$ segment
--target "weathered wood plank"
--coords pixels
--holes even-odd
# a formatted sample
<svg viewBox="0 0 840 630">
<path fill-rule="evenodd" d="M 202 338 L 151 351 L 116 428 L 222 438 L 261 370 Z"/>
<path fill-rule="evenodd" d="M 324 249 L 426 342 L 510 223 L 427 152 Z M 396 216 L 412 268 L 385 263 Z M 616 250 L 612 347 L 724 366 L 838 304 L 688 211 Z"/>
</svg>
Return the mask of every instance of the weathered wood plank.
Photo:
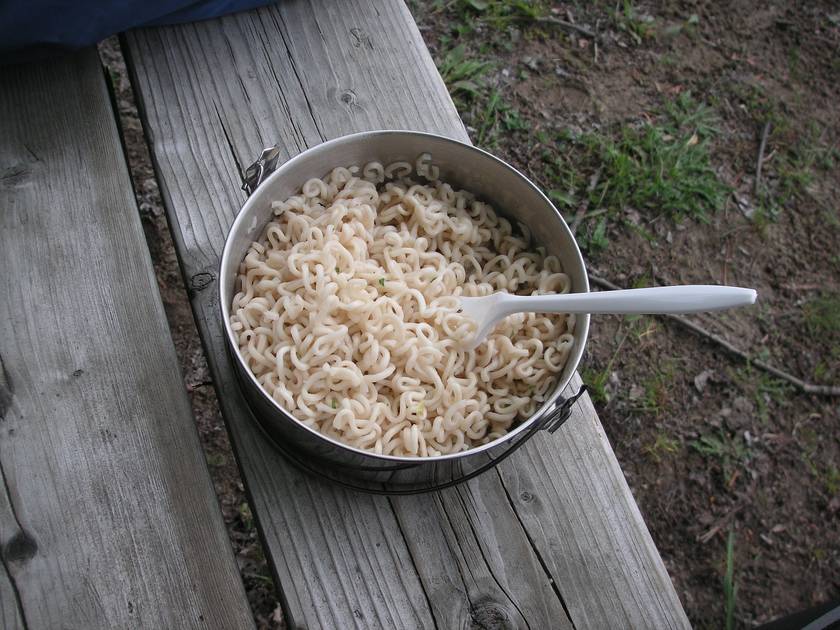
<svg viewBox="0 0 840 630">
<path fill-rule="evenodd" d="M 288 1 L 274 7 L 194 25 L 132 32 L 126 40 L 135 85 L 183 268 L 193 287 L 192 301 L 230 431 L 281 588 L 292 627 L 440 627 L 466 627 L 486 622 L 492 627 L 558 628 L 612 626 L 685 627 L 687 620 L 591 406 L 580 406 L 569 426 L 554 436 L 542 436 L 501 470 L 437 495 L 386 499 L 347 493 L 301 475 L 274 452 L 251 422 L 227 361 L 218 314 L 215 275 L 226 232 L 245 196 L 238 190 L 238 172 L 266 146 L 278 142 L 286 156 L 330 138 L 361 130 L 391 127 L 433 131 L 466 141 L 467 135 L 408 11 L 400 1 Z M 547 514 L 543 531 L 538 519 Z"/>
<path fill-rule="evenodd" d="M 211 361 L 211 370 L 223 404 L 258 525 L 277 579 L 282 588 L 287 628 L 325 628 L 429 628 L 435 626 L 422 588 L 393 513 L 384 498 L 345 492 L 301 474 L 282 460 L 256 428 L 227 368 Z M 220 328 L 205 335 L 205 344 L 210 340 L 210 347 L 222 350 Z"/>
<path fill-rule="evenodd" d="M 679 627 L 687 624 L 682 608 L 677 604 L 672 585 L 625 480 L 589 397 L 584 395 L 575 405 L 572 416 L 556 435 L 537 435 L 517 460 L 503 462 L 497 469 L 522 524 L 550 574 L 555 577 L 570 615 L 577 627 Z M 576 391 L 582 382 L 576 374 L 569 386 Z"/>
<path fill-rule="evenodd" d="M 412 554 L 434 615 L 442 627 L 537 628 L 571 628 L 572 624 L 563 608 L 563 601 L 554 591 L 551 577 L 543 570 L 495 474 L 481 476 L 465 485 L 432 495 L 394 498 L 392 502 L 407 544 Z"/>
<path fill-rule="evenodd" d="M 200 627 L 250 628 L 254 625 L 199 444 L 142 231 L 102 71 L 95 49 L 49 61 L 0 69 L 0 356 L 4 367 L 0 381 L 0 535 L 4 573 L 0 574 L 0 606 L 4 627 L 24 625 L 29 628 Z"/>
</svg>

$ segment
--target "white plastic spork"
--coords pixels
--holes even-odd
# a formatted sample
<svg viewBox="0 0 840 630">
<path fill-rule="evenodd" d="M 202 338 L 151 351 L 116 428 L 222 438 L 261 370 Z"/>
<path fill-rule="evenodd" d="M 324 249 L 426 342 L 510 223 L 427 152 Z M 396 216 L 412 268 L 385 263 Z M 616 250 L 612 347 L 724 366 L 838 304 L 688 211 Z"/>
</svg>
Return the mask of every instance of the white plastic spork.
<svg viewBox="0 0 840 630">
<path fill-rule="evenodd" d="M 710 285 L 684 285 L 595 292 L 558 294 L 534 296 L 519 296 L 501 292 L 482 297 L 459 297 L 461 312 L 477 322 L 478 327 L 476 336 L 466 344 L 467 349 L 473 349 L 483 342 L 495 325 L 506 316 L 521 312 L 555 313 L 626 314 L 672 314 L 713 311 L 753 304 L 757 296 L 756 290 L 737 287 Z"/>
</svg>

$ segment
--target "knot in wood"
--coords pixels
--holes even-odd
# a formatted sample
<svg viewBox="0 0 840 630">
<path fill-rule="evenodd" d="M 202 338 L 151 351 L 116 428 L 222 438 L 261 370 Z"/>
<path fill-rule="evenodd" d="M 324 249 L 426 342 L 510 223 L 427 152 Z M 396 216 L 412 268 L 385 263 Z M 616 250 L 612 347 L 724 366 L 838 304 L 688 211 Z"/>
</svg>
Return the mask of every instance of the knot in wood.
<svg viewBox="0 0 840 630">
<path fill-rule="evenodd" d="M 358 48 L 364 47 L 373 50 L 373 44 L 368 34 L 363 29 L 357 28 L 351 28 L 350 33 L 352 37 L 352 43 L 353 47 Z"/>
<path fill-rule="evenodd" d="M 195 292 L 201 291 L 209 285 L 215 280 L 214 274 L 210 272 L 201 272 L 193 275 L 190 279 L 190 289 Z"/>
<path fill-rule="evenodd" d="M 475 604 L 470 608 L 471 630 L 504 630 L 513 629 L 515 625 L 504 605 L 490 601 Z"/>
<path fill-rule="evenodd" d="M 0 189 L 12 189 L 21 187 L 32 182 L 32 170 L 28 164 L 20 163 L 0 170 Z"/>
<path fill-rule="evenodd" d="M 340 101 L 346 105 L 350 106 L 356 103 L 357 99 L 355 92 L 350 89 L 342 91 L 339 97 Z"/>
<path fill-rule="evenodd" d="M 532 502 L 534 498 L 533 494 L 527 491 L 523 491 L 520 495 L 520 499 L 523 503 L 527 503 Z"/>
<path fill-rule="evenodd" d="M 3 549 L 3 558 L 8 562 L 25 562 L 34 556 L 38 549 L 37 543 L 29 534 L 22 530 L 14 535 L 5 545 Z"/>
</svg>

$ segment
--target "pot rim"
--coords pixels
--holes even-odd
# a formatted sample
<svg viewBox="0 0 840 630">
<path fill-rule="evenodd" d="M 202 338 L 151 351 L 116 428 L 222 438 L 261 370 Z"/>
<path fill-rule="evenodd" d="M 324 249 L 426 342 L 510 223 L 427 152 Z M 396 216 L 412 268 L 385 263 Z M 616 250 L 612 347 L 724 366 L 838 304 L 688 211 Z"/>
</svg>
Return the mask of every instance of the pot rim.
<svg viewBox="0 0 840 630">
<path fill-rule="evenodd" d="M 560 213 L 540 188 L 516 168 L 490 153 L 472 145 L 438 134 L 408 130 L 374 130 L 349 134 L 326 141 L 305 150 L 279 165 L 252 193 L 239 211 L 227 235 L 219 266 L 218 279 L 219 300 L 227 345 L 240 369 L 240 376 L 246 375 L 263 398 L 285 418 L 333 446 L 360 455 L 385 461 L 412 464 L 430 463 L 476 455 L 510 441 L 533 425 L 560 408 L 564 399 L 558 400 L 570 381 L 580 362 L 588 337 L 590 318 L 589 314 L 579 316 L 576 322 L 575 336 L 580 338 L 580 343 L 573 348 L 566 363 L 572 366 L 568 376 L 558 383 L 553 393 L 535 413 L 504 435 L 484 444 L 461 451 L 434 456 L 403 456 L 380 454 L 349 445 L 323 433 L 299 420 L 272 397 L 245 363 L 238 346 L 230 321 L 230 301 L 234 297 L 224 295 L 224 283 L 222 273 L 227 266 L 232 255 L 233 236 L 243 229 L 244 218 L 252 207 L 264 203 L 260 196 L 260 190 L 267 190 L 270 181 L 280 178 L 297 163 L 304 161 L 314 153 L 326 151 L 342 145 L 363 141 L 372 137 L 393 135 L 400 136 L 406 135 L 424 137 L 457 145 L 467 152 L 489 159 L 512 172 L 534 191 L 554 214 L 567 232 L 574 247 L 573 256 L 583 272 L 583 292 L 590 292 L 585 263 L 574 236 Z"/>
</svg>

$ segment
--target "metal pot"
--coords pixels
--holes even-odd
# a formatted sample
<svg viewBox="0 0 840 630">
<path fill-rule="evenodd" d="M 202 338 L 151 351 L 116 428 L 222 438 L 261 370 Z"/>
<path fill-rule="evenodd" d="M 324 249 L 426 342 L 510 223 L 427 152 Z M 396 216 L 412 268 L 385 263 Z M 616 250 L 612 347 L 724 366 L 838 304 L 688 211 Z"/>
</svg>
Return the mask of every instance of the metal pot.
<svg viewBox="0 0 840 630">
<path fill-rule="evenodd" d="M 270 203 L 296 194 L 307 178 L 324 176 L 335 167 L 378 161 L 385 164 L 403 160 L 412 163 L 422 153 L 430 153 L 443 181 L 471 192 L 494 207 L 500 213 L 529 227 L 537 243 L 559 258 L 575 292 L 589 291 L 584 261 L 571 232 L 557 209 L 533 183 L 505 162 L 478 148 L 438 135 L 408 131 L 372 131 L 345 136 L 308 149 L 275 169 L 278 151 L 268 149 L 246 173 L 244 187 L 251 195 L 233 223 L 224 248 L 219 277 L 221 313 L 232 361 L 244 393 L 260 425 L 277 447 L 295 464 L 332 481 L 364 491 L 391 494 L 405 494 L 435 490 L 467 480 L 500 462 L 540 429 L 555 430 L 568 416 L 571 405 L 580 393 L 565 399 L 562 395 L 581 359 L 589 328 L 589 315 L 577 317 L 573 349 L 550 397 L 536 413 L 497 440 L 463 452 L 428 458 L 380 455 L 349 446 L 300 423 L 265 391 L 241 358 L 229 320 L 238 268 L 252 242 L 258 239 L 273 216 Z"/>
</svg>

